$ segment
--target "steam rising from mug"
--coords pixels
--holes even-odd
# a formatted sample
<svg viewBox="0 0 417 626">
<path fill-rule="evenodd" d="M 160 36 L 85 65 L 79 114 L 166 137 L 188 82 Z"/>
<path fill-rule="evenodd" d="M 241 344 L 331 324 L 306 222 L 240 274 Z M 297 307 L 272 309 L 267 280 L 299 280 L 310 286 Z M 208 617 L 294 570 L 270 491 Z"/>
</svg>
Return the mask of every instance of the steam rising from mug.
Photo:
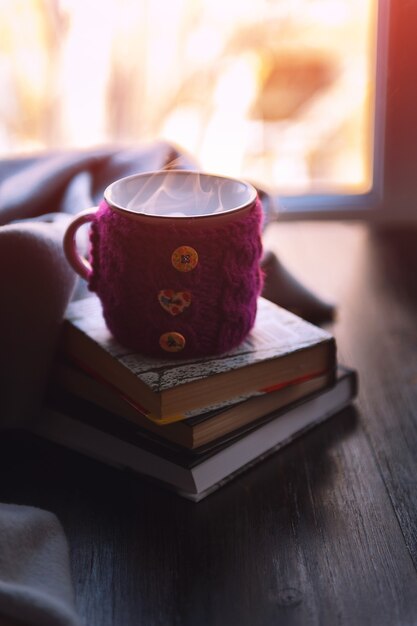
<svg viewBox="0 0 417 626">
<path fill-rule="evenodd" d="M 135 176 L 130 180 L 126 178 L 124 183 L 117 181 L 108 188 L 105 195 L 108 202 L 113 205 L 121 207 L 131 212 L 160 217 L 202 217 L 227 212 L 246 205 L 249 199 L 248 194 L 248 186 L 241 181 L 212 176 L 195 172 L 175 171 L 158 172 L 140 181 Z"/>
</svg>

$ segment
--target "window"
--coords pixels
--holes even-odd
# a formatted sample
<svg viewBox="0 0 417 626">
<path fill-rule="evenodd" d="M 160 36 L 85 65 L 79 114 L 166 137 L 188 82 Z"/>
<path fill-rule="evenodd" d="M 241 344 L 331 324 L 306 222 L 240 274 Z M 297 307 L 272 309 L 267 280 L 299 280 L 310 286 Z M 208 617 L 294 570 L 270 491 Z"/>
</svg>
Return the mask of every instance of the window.
<svg viewBox="0 0 417 626">
<path fill-rule="evenodd" d="M 408 216 L 413 209 L 414 170 L 417 154 L 413 117 L 417 102 L 413 74 L 417 48 L 412 29 L 417 13 L 413 3 L 379 0 L 152 0 L 101 0 L 99 5 L 93 0 L 3 0 L 0 30 L 0 75 L 6 96 L 0 104 L 0 150 L 6 154 L 56 147 L 83 147 L 116 141 L 129 145 L 164 137 L 193 153 L 205 170 L 247 178 L 279 194 L 283 218 L 333 216 Z"/>
<path fill-rule="evenodd" d="M 334 217 L 363 218 L 378 222 L 415 222 L 417 218 L 417 178 L 416 174 L 417 152 L 417 127 L 416 122 L 417 100 L 417 86 L 413 78 L 417 67 L 417 41 L 414 28 L 417 18 L 417 6 L 413 3 L 403 3 L 396 0 L 379 0 L 376 25 L 375 105 L 373 117 L 372 182 L 368 192 L 356 194 L 309 194 L 281 198 L 287 209 L 282 217 L 289 219 L 304 217 L 309 218 Z"/>
</svg>

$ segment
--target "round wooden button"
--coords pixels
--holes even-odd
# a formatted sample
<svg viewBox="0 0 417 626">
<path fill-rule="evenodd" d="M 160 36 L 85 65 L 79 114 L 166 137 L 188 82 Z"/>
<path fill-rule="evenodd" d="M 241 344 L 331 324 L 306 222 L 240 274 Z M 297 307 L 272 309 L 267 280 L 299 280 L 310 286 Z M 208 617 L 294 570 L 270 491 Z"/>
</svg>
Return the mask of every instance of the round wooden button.
<svg viewBox="0 0 417 626">
<path fill-rule="evenodd" d="M 184 336 L 177 332 L 173 331 L 171 332 L 167 332 L 161 335 L 159 341 L 160 347 L 164 350 L 168 352 L 178 352 L 184 349 L 186 341 Z"/>
<path fill-rule="evenodd" d="M 183 245 L 175 249 L 171 256 L 171 260 L 173 267 L 179 271 L 184 272 L 188 272 L 194 270 L 198 263 L 198 255 L 197 251 L 193 247 Z"/>
</svg>

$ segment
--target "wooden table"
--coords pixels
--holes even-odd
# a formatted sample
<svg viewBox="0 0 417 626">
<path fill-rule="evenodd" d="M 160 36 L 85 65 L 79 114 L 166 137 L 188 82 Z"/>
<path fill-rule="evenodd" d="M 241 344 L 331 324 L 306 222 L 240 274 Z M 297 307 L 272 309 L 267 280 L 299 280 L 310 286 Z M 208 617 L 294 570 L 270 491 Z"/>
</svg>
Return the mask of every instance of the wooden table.
<svg viewBox="0 0 417 626">
<path fill-rule="evenodd" d="M 338 342 L 340 361 L 359 369 L 360 395 L 355 407 L 349 408 L 197 505 L 186 501 L 137 477 L 128 475 L 71 452 L 27 438 L 14 444 L 2 442 L 0 500 L 39 506 L 55 512 L 64 526 L 71 548 L 73 576 L 78 610 L 88 626 L 179 625 L 189 626 L 350 625 L 411 625 L 417 622 L 417 231 L 373 232 L 360 224 L 274 224 L 265 236 L 292 270 L 321 294 L 338 302 L 339 317 L 332 327 Z"/>
</svg>

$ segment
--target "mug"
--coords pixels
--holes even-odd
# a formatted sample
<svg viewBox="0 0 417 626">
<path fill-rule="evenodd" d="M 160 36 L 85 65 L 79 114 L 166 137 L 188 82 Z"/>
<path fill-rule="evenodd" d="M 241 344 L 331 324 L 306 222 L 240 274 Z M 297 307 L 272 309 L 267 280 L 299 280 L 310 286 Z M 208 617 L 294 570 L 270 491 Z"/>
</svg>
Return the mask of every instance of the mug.
<svg viewBox="0 0 417 626">
<path fill-rule="evenodd" d="M 260 268 L 262 207 L 254 186 L 240 180 L 192 171 L 168 170 L 133 175 L 116 181 L 106 188 L 100 206 L 78 213 L 69 225 L 64 236 L 64 251 L 69 262 L 77 273 L 88 282 L 89 289 L 97 294 L 101 301 L 105 322 L 117 341 L 137 352 L 156 357 L 167 356 L 186 358 L 221 354 L 237 346 L 247 336 L 255 321 L 257 301 L 262 285 L 262 274 Z M 77 252 L 75 238 L 77 229 L 87 222 L 91 222 L 89 260 Z"/>
</svg>

